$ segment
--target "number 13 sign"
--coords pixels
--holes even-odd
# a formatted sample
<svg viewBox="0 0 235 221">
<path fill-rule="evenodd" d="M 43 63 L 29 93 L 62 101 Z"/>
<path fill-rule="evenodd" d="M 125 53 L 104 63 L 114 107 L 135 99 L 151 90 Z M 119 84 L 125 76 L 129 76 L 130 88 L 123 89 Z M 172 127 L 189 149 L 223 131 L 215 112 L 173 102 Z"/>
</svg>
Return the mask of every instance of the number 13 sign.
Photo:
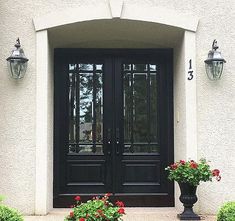
<svg viewBox="0 0 235 221">
<path fill-rule="evenodd" d="M 189 62 L 189 67 L 188 74 L 188 78 L 186 79 L 191 80 L 192 80 L 194 76 L 193 73 L 194 72 L 192 68 L 192 59 L 190 59 Z"/>
</svg>

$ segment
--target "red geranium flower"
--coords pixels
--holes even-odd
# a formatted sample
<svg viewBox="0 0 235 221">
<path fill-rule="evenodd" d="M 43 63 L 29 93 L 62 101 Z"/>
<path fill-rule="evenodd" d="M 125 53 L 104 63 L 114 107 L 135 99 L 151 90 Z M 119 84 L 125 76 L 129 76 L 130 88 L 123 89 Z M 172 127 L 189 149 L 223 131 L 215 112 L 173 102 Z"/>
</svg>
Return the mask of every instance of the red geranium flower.
<svg viewBox="0 0 235 221">
<path fill-rule="evenodd" d="M 106 197 L 110 197 L 111 195 L 111 193 L 106 193 L 105 195 Z"/>
<path fill-rule="evenodd" d="M 70 217 L 74 217 L 74 212 L 70 212 Z"/>
<path fill-rule="evenodd" d="M 115 204 L 119 207 L 124 207 L 125 206 L 123 202 L 121 201 L 117 201 Z"/>
<path fill-rule="evenodd" d="M 185 163 L 185 160 L 180 160 L 180 163 L 183 165 L 185 165 L 186 161 Z"/>
<path fill-rule="evenodd" d="M 178 167 L 177 163 L 173 163 L 175 164 L 170 165 L 171 169 L 174 170 L 178 168 Z"/>
<path fill-rule="evenodd" d="M 212 172 L 212 175 L 215 176 L 219 176 L 220 172 L 218 169 L 214 169 Z"/>
<path fill-rule="evenodd" d="M 81 197 L 80 196 L 76 196 L 74 199 L 77 201 L 80 201 L 81 199 Z"/>
<path fill-rule="evenodd" d="M 196 162 L 192 162 L 191 160 L 190 166 L 191 168 L 195 169 L 199 166 L 198 165 Z"/>
<path fill-rule="evenodd" d="M 80 218 L 79 221 L 85 221 L 85 218 Z"/>
<path fill-rule="evenodd" d="M 125 212 L 124 208 L 119 208 L 118 211 L 119 214 L 125 214 Z"/>
</svg>

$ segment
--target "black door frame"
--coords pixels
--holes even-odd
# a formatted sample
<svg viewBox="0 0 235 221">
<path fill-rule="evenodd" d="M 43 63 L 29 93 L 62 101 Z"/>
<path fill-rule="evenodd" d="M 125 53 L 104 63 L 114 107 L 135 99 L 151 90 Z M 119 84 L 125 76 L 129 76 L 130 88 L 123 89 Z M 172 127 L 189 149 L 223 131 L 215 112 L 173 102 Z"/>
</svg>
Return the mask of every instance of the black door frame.
<svg viewBox="0 0 235 221">
<path fill-rule="evenodd" d="M 100 56 L 107 57 L 107 59 L 111 56 L 127 57 L 133 55 L 146 58 L 155 56 L 158 60 L 167 64 L 165 67 L 166 68 L 165 72 L 167 73 L 165 82 L 168 82 L 164 85 L 161 85 L 161 87 L 165 87 L 168 94 L 168 100 L 162 102 L 167 102 L 168 118 L 168 123 L 164 126 L 167 127 L 167 137 L 165 137 L 166 141 L 167 151 L 166 155 L 166 159 L 163 160 L 168 164 L 174 160 L 173 116 L 173 49 L 55 49 L 54 73 L 58 73 L 62 71 L 65 71 L 61 65 L 68 57 L 85 56 L 95 56 L 99 57 Z M 56 95 L 60 89 L 59 87 L 55 87 L 54 94 L 54 139 L 54 207 L 63 207 L 71 202 L 71 197 L 74 195 L 68 194 L 64 194 L 59 200 L 59 183 L 63 182 L 60 176 L 61 171 L 59 171 L 59 159 L 61 159 L 61 156 L 65 155 L 65 150 L 56 150 L 56 146 L 65 138 L 60 135 L 58 130 L 58 126 L 66 126 L 60 124 L 59 120 L 60 118 L 59 113 L 55 110 L 60 98 Z M 123 200 L 135 202 L 135 206 L 142 206 L 142 202 L 150 199 L 149 207 L 154 205 L 163 206 L 174 206 L 174 188 L 173 184 L 167 183 L 169 191 L 168 195 L 164 194 L 158 194 L 158 198 L 157 200 L 153 197 L 157 194 L 139 197 L 142 195 L 140 194 L 136 195 L 130 194 L 120 194 L 116 196 L 122 196 Z M 86 195 L 82 198 L 85 200 L 91 197 Z M 166 175 L 165 171 L 160 171 L 165 175 Z M 61 112 L 65 111 L 62 108 Z M 56 85 L 59 82 L 55 82 Z M 114 133 L 112 136 L 115 137 Z M 113 198 L 115 199 L 115 195 Z"/>
</svg>

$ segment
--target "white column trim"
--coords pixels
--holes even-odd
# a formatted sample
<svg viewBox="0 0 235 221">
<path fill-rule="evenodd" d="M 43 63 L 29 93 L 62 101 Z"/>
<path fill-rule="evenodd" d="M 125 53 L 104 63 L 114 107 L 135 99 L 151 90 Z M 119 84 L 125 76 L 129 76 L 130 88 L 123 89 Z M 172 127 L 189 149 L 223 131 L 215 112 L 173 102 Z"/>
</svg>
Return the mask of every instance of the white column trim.
<svg viewBox="0 0 235 221">
<path fill-rule="evenodd" d="M 186 125 L 186 158 L 189 159 L 197 160 L 197 101 L 196 96 L 197 98 L 196 91 L 196 45 L 195 32 L 185 31 L 184 34 L 184 47 L 185 69 L 185 97 Z M 191 61 L 191 68 L 190 65 L 190 59 Z"/>
<path fill-rule="evenodd" d="M 49 70 L 48 69 L 49 55 L 48 34 L 47 30 L 36 32 L 36 55 L 37 59 L 36 68 L 36 82 L 37 80 L 36 87 L 36 176 L 35 199 L 35 214 L 39 215 L 43 215 L 47 214 L 47 205 L 48 183 L 48 111 L 48 74 Z"/>
</svg>

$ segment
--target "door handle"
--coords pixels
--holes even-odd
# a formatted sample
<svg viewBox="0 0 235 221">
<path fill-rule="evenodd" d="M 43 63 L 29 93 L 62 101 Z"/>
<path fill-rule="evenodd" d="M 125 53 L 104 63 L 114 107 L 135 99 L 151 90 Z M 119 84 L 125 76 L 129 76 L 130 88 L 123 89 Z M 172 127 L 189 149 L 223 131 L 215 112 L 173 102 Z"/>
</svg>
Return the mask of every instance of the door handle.
<svg viewBox="0 0 235 221">
<path fill-rule="evenodd" d="M 120 153 L 119 147 L 121 146 L 119 146 L 120 142 L 120 133 L 119 128 L 116 128 L 116 154 L 119 155 Z"/>
<path fill-rule="evenodd" d="M 107 151 L 108 155 L 111 155 L 111 136 L 112 138 L 111 132 L 111 128 L 108 128 L 107 133 L 107 145 L 108 143 L 107 147 Z"/>
</svg>

